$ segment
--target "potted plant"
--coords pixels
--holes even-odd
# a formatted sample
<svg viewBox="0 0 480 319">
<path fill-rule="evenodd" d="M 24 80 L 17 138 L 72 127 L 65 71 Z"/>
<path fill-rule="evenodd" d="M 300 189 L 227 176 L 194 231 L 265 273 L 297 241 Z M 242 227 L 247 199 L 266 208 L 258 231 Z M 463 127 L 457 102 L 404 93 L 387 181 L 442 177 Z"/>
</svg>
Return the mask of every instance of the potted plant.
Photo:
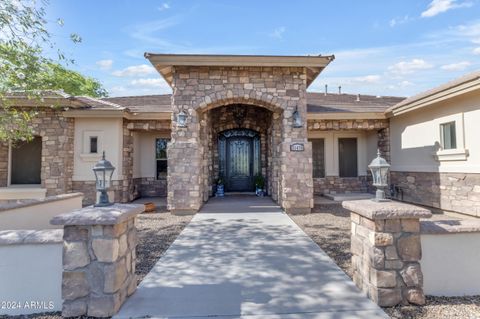
<svg viewBox="0 0 480 319">
<path fill-rule="evenodd" d="M 223 197 L 224 195 L 224 184 L 222 176 L 217 179 L 217 187 L 215 195 L 217 197 Z"/>
<path fill-rule="evenodd" d="M 257 196 L 264 196 L 264 192 L 265 180 L 263 176 L 259 174 L 255 176 L 255 182 L 256 192 L 255 192 Z"/>
</svg>

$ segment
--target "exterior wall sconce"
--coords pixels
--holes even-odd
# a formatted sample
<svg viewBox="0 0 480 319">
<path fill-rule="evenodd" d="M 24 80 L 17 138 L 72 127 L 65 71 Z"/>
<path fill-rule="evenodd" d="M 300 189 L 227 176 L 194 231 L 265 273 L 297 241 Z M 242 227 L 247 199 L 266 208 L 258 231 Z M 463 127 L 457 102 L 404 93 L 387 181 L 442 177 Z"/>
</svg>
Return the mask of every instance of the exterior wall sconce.
<svg viewBox="0 0 480 319">
<path fill-rule="evenodd" d="M 372 174 L 373 180 L 373 184 L 377 189 L 375 198 L 371 200 L 378 202 L 382 202 L 389 201 L 389 199 L 386 199 L 384 189 L 388 186 L 387 181 L 388 171 L 391 165 L 387 163 L 385 159 L 380 156 L 381 154 L 379 148 L 377 151 L 377 157 L 374 159 L 372 161 L 368 167 Z"/>
<path fill-rule="evenodd" d="M 177 114 L 177 126 L 180 127 L 186 127 L 187 114 L 182 110 Z"/>
<path fill-rule="evenodd" d="M 111 185 L 111 181 L 112 177 L 115 167 L 109 161 L 105 159 L 105 150 L 103 153 L 102 159 L 94 165 L 93 170 L 95 175 L 96 183 L 96 190 L 100 192 L 99 198 L 97 202 L 94 206 L 97 207 L 104 207 L 113 205 L 113 202 L 110 202 L 108 196 L 107 192 Z"/>
<path fill-rule="evenodd" d="M 293 127 L 295 128 L 299 128 L 303 127 L 303 123 L 300 112 L 298 110 L 298 106 L 293 113 Z"/>
</svg>

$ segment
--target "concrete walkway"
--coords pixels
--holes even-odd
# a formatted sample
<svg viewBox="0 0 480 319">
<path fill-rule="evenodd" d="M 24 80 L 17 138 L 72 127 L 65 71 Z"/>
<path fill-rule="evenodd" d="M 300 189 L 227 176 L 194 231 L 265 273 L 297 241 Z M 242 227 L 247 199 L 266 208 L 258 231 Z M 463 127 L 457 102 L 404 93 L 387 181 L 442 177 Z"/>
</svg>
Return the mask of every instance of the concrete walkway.
<svg viewBox="0 0 480 319">
<path fill-rule="evenodd" d="M 352 282 L 320 248 L 277 206 L 268 198 L 237 196 L 211 199 L 185 229 L 142 282 L 133 296 L 124 304 L 116 318 L 138 318 L 142 317 L 165 318 L 298 318 L 389 318 L 380 308 L 361 294 Z"/>
</svg>

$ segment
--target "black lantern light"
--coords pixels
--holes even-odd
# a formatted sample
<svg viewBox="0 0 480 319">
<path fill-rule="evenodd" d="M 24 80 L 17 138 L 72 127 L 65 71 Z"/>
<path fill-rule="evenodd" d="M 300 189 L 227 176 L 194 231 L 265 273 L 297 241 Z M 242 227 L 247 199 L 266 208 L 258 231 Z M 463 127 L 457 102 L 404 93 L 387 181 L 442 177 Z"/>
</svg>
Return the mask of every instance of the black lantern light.
<svg viewBox="0 0 480 319">
<path fill-rule="evenodd" d="M 373 200 L 377 202 L 388 201 L 385 197 L 385 193 L 383 189 L 389 185 L 387 183 L 388 171 L 391 165 L 387 163 L 385 159 L 380 156 L 380 149 L 377 152 L 377 157 L 374 159 L 372 161 L 368 167 L 372 173 L 373 181 L 373 186 L 377 187 L 376 195 Z"/>
<path fill-rule="evenodd" d="M 177 114 L 177 126 L 180 127 L 186 127 L 187 114 L 182 110 Z"/>
<path fill-rule="evenodd" d="M 94 206 L 97 207 L 103 207 L 113 205 L 109 200 L 107 192 L 110 187 L 111 183 L 112 176 L 115 168 L 109 161 L 105 159 L 105 152 L 104 150 L 102 158 L 99 162 L 97 162 L 93 168 L 96 180 L 96 190 L 100 192 L 100 196 L 97 202 Z"/>
<path fill-rule="evenodd" d="M 298 110 L 298 106 L 293 113 L 293 127 L 296 128 L 301 128 L 303 125 L 303 123 L 300 112 Z"/>
</svg>

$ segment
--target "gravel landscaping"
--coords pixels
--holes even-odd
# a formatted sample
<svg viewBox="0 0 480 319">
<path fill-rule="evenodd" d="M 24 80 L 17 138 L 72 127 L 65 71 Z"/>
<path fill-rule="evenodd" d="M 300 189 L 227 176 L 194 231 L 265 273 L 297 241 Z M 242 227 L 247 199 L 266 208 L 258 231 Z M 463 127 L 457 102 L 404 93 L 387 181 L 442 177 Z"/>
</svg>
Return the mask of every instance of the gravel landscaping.
<svg viewBox="0 0 480 319">
<path fill-rule="evenodd" d="M 311 214 L 305 215 L 291 215 L 290 217 L 330 256 L 349 277 L 351 277 L 350 230 L 350 214 L 338 204 L 317 205 Z M 449 318 L 476 319 L 480 318 L 480 296 L 466 297 L 436 297 L 426 296 L 427 304 L 424 306 L 401 306 L 386 308 L 383 310 L 392 318 L 438 319 Z"/>
</svg>

